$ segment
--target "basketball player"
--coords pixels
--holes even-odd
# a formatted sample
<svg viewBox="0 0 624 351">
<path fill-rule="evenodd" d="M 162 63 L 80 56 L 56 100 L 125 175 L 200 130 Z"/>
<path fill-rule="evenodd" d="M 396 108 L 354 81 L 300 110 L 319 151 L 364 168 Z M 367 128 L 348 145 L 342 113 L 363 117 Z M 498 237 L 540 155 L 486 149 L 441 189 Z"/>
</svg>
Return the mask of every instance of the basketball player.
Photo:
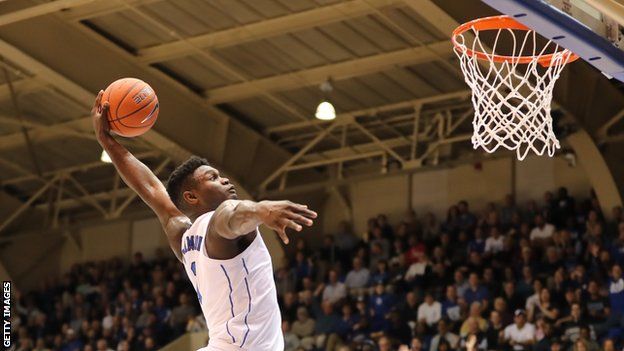
<svg viewBox="0 0 624 351">
<path fill-rule="evenodd" d="M 224 351 L 237 350 L 270 351 L 283 350 L 284 346 L 281 330 L 281 318 L 277 300 L 270 255 L 258 230 L 259 224 L 264 224 L 278 233 L 284 243 L 288 243 L 286 227 L 298 231 L 302 230 L 302 225 L 311 226 L 317 214 L 305 206 L 287 201 L 267 201 L 257 202 L 237 200 L 235 187 L 204 159 L 194 156 L 175 169 L 169 178 L 166 189 L 154 174 L 111 136 L 108 121 L 108 101 L 101 105 L 102 91 L 99 92 L 92 110 L 93 126 L 99 143 L 109 155 L 120 176 L 158 216 L 173 252 L 183 264 L 196 292 L 209 329 L 209 344 L 202 351 Z"/>
</svg>

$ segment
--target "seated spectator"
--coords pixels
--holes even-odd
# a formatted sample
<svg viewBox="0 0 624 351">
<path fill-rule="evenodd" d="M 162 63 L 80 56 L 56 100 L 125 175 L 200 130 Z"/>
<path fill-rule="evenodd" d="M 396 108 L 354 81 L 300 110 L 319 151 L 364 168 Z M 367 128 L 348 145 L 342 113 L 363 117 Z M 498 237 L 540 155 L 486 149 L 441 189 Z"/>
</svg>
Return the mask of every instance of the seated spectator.
<svg viewBox="0 0 624 351">
<path fill-rule="evenodd" d="M 458 296 L 464 299 L 464 295 L 467 290 L 468 290 L 470 286 L 468 281 L 464 278 L 464 274 L 459 269 L 455 271 L 454 276 L 454 286 Z"/>
<path fill-rule="evenodd" d="M 473 319 L 468 322 L 468 333 L 464 336 L 461 337 L 460 344 L 461 349 L 467 349 L 469 344 L 472 344 L 471 349 L 474 350 L 481 350 L 483 351 L 488 350 L 488 340 L 486 334 L 480 329 L 477 321 Z"/>
<path fill-rule="evenodd" d="M 374 250 L 374 246 L 379 245 L 379 253 L 377 253 L 380 259 L 388 259 L 390 254 L 390 243 L 388 239 L 389 237 L 384 236 L 383 232 L 381 227 L 375 226 L 372 232 L 373 236 L 369 242 L 369 248 L 371 255 Z M 376 260 L 375 262 L 371 262 L 372 267 L 376 264 Z M 371 256 L 371 261 L 374 259 Z"/>
<path fill-rule="evenodd" d="M 533 305 L 531 310 L 529 310 L 529 320 L 532 321 L 536 320 L 540 318 L 545 318 L 547 321 L 552 322 L 556 321 L 559 315 L 559 309 L 551 302 L 550 297 L 550 291 L 546 288 L 542 288 L 540 292 L 538 301 Z"/>
<path fill-rule="evenodd" d="M 585 348 L 584 350 L 591 351 L 599 351 L 600 347 L 597 342 L 592 339 L 590 334 L 590 330 L 588 326 L 585 325 L 581 327 L 580 331 L 580 335 L 578 339 L 576 340 L 575 345 L 578 345 L 579 342 L 583 344 L 584 344 Z"/>
<path fill-rule="evenodd" d="M 328 283 L 325 285 L 321 285 L 320 288 L 322 288 L 322 301 L 328 301 L 332 304 L 339 302 L 347 296 L 347 290 L 345 284 L 339 281 L 338 280 L 338 274 L 336 270 L 332 269 L 328 271 Z"/>
<path fill-rule="evenodd" d="M 313 336 L 315 327 L 315 322 L 313 318 L 309 318 L 308 310 L 304 307 L 299 307 L 297 311 L 297 319 L 292 325 L 291 329 L 292 333 L 298 337 L 301 341 L 300 345 L 307 350 L 312 348 L 314 344 L 314 340 Z"/>
<path fill-rule="evenodd" d="M 526 298 L 526 303 L 525 305 L 526 311 L 532 311 L 536 308 L 540 298 L 540 293 L 543 287 L 542 281 L 538 279 L 534 279 L 532 283 L 533 290 L 533 294 Z M 533 316 L 529 314 L 529 318 Z M 531 320 L 530 318 L 529 321 Z"/>
<path fill-rule="evenodd" d="M 514 215 L 518 213 L 519 210 L 515 203 L 515 199 L 513 195 L 507 194 L 504 199 L 504 203 L 500 210 L 500 220 L 502 225 L 506 227 L 511 226 Z"/>
<path fill-rule="evenodd" d="M 461 308 L 459 304 L 457 293 L 454 285 L 449 285 L 446 289 L 446 299 L 442 303 L 442 317 L 448 320 L 453 327 L 460 321 L 461 317 Z"/>
<path fill-rule="evenodd" d="M 362 292 L 362 289 L 366 287 L 369 282 L 370 278 L 370 273 L 368 269 L 363 267 L 362 260 L 358 257 L 353 258 L 353 270 L 349 271 L 346 277 L 345 282 L 346 287 L 353 293 L 358 294 Z"/>
<path fill-rule="evenodd" d="M 473 302 L 470 306 L 469 315 L 461 326 L 460 331 L 460 336 L 464 337 L 467 336 L 470 330 L 470 324 L 476 321 L 477 327 L 478 325 L 480 331 L 486 331 L 488 327 L 488 323 L 485 319 L 481 317 L 482 310 L 483 310 L 482 306 L 480 302 Z"/>
<path fill-rule="evenodd" d="M 332 303 L 329 301 L 323 301 L 322 306 L 322 314 L 317 317 L 314 328 L 314 344 L 317 349 L 324 349 L 333 350 L 339 342 L 338 332 L 340 331 L 341 319 L 334 312 Z"/>
<path fill-rule="evenodd" d="M 170 324 L 174 331 L 181 331 L 185 330 L 186 324 L 189 316 L 193 316 L 197 313 L 194 307 L 190 304 L 189 299 L 186 293 L 182 293 L 180 296 L 180 305 L 174 308 L 171 313 Z"/>
<path fill-rule="evenodd" d="M 527 350 L 531 350 L 532 346 L 535 342 L 535 328 L 533 324 L 527 322 L 526 312 L 520 309 L 515 311 L 514 316 L 514 323 L 505 328 L 504 333 L 504 342 L 514 350 L 520 351 Z"/>
<path fill-rule="evenodd" d="M 604 322 L 606 318 L 608 311 L 608 302 L 606 298 L 600 295 L 599 286 L 595 280 L 591 280 L 588 285 L 586 295 L 583 299 L 584 303 L 584 308 L 587 312 L 587 319 L 588 323 L 592 324 L 596 324 Z"/>
<path fill-rule="evenodd" d="M 368 285 L 373 285 L 377 282 L 381 281 L 385 283 L 389 282 L 388 262 L 385 260 L 381 260 L 377 262 L 377 266 L 376 267 L 373 271 L 371 275 L 370 284 Z"/>
<path fill-rule="evenodd" d="M 412 209 L 410 209 L 405 212 L 405 214 L 400 224 L 405 226 L 406 234 L 409 235 L 420 235 L 422 230 L 422 226 L 415 211 Z"/>
<path fill-rule="evenodd" d="M 402 321 L 407 324 L 411 324 L 415 325 L 418 320 L 418 310 L 417 297 L 415 292 L 409 291 L 405 296 L 405 300 L 398 305 L 398 311 L 400 312 Z"/>
<path fill-rule="evenodd" d="M 434 300 L 432 293 L 426 293 L 424 301 L 418 308 L 418 322 L 426 323 L 430 327 L 437 323 L 441 318 L 442 314 L 441 313 L 442 306 L 439 302 Z"/>
<path fill-rule="evenodd" d="M 405 263 L 408 267 L 416 263 L 421 263 L 425 260 L 426 246 L 419 239 L 416 235 L 410 235 L 408 238 L 408 248 L 405 254 Z"/>
<path fill-rule="evenodd" d="M 606 322 L 594 325 L 594 329 L 598 337 L 602 337 L 604 335 L 612 328 L 623 328 L 624 326 L 622 322 L 624 315 L 624 280 L 622 277 L 622 269 L 618 264 L 614 264 L 611 270 L 611 278 L 609 284 L 609 303 L 610 307 Z"/>
<path fill-rule="evenodd" d="M 467 304 L 471 304 L 474 302 L 480 302 L 481 304 L 482 310 L 486 310 L 488 306 L 490 297 L 489 293 L 485 287 L 480 284 L 479 277 L 476 273 L 471 273 L 469 277 L 469 287 L 464 293 L 463 297 Z"/>
<path fill-rule="evenodd" d="M 380 281 L 375 285 L 373 294 L 370 297 L 369 303 L 371 310 L 371 332 L 383 332 L 387 330 L 389 326 L 387 318 L 388 314 L 394 305 L 394 300 L 392 296 L 385 291 L 385 286 Z"/>
<path fill-rule="evenodd" d="M 503 348 L 501 342 L 504 338 L 504 325 L 502 321 L 501 317 L 498 311 L 495 310 L 490 313 L 490 316 L 487 330 L 486 330 L 485 334 L 487 341 L 488 350 L 498 350 Z"/>
<path fill-rule="evenodd" d="M 543 215 L 537 214 L 534 221 L 535 225 L 530 234 L 530 239 L 533 244 L 539 247 L 546 246 L 551 243 L 555 228 L 552 224 L 546 222 Z"/>
<path fill-rule="evenodd" d="M 518 309 L 526 308 L 526 302 L 522 298 L 516 291 L 515 283 L 512 281 L 506 281 L 503 285 L 503 297 L 507 302 L 508 307 L 510 311 L 514 311 Z"/>
<path fill-rule="evenodd" d="M 543 337 L 534 345 L 533 350 L 536 351 L 550 351 L 552 346 L 557 338 L 555 335 L 553 325 L 550 323 L 545 323 L 543 327 Z"/>
<path fill-rule="evenodd" d="M 478 227 L 475 230 L 474 234 L 474 238 L 468 243 L 468 249 L 469 253 L 476 252 L 482 255 L 485 251 L 485 247 L 486 243 L 485 236 L 483 232 L 482 228 Z"/>
<path fill-rule="evenodd" d="M 449 331 L 447 322 L 443 319 L 439 319 L 437 326 L 438 333 L 432 338 L 429 349 L 430 351 L 434 351 L 438 349 L 438 346 L 441 340 L 446 340 L 449 344 L 451 349 L 455 349 L 459 344 L 459 336 Z"/>
<path fill-rule="evenodd" d="M 292 332 L 290 328 L 290 324 L 289 321 L 285 320 L 282 323 L 282 329 L 284 340 L 284 351 L 294 351 L 299 347 L 300 343 L 299 337 Z"/>
<path fill-rule="evenodd" d="M 409 342 L 410 338 L 411 340 L 412 332 L 410 326 L 406 323 L 403 322 L 398 311 L 392 311 L 389 315 L 390 326 L 389 327 L 385 334 L 387 336 L 392 340 L 403 344 Z"/>
<path fill-rule="evenodd" d="M 575 342 L 579 338 L 580 334 L 580 329 L 584 323 L 582 317 L 582 312 L 580 304 L 576 302 L 572 304 L 570 315 L 564 317 L 558 320 L 555 325 L 563 331 L 562 339 L 567 342 Z"/>
<path fill-rule="evenodd" d="M 477 221 L 475 215 L 470 212 L 468 202 L 465 200 L 461 200 L 463 201 L 458 202 L 459 216 L 459 229 L 464 230 L 470 232 L 475 228 Z"/>
<path fill-rule="evenodd" d="M 490 229 L 489 237 L 486 239 L 485 244 L 484 252 L 489 255 L 493 256 L 504 251 L 505 245 L 505 237 L 501 234 L 497 226 L 492 226 Z"/>
<path fill-rule="evenodd" d="M 377 344 L 378 346 L 378 350 L 381 351 L 392 351 L 392 344 L 389 338 L 385 336 L 382 336 L 379 340 Z"/>
<path fill-rule="evenodd" d="M 423 236 L 423 240 L 430 245 L 438 240 L 441 232 L 441 226 L 436 217 L 432 212 L 427 212 L 423 221 L 422 228 Z"/>
<path fill-rule="evenodd" d="M 392 227 L 389 223 L 386 215 L 384 214 L 379 214 L 377 217 L 377 225 L 381 228 L 383 235 L 383 237 L 388 238 L 392 238 L 394 235 L 394 231 Z"/>
<path fill-rule="evenodd" d="M 507 303 L 504 298 L 500 297 L 497 297 L 494 301 L 494 311 L 496 311 L 497 312 L 502 324 L 507 325 L 513 323 L 513 315 L 509 310 L 507 304 Z"/>
<path fill-rule="evenodd" d="M 292 322 L 296 319 L 297 315 L 298 303 L 297 299 L 298 297 L 295 293 L 289 292 L 282 296 L 280 307 L 281 311 L 282 319 Z"/>
</svg>

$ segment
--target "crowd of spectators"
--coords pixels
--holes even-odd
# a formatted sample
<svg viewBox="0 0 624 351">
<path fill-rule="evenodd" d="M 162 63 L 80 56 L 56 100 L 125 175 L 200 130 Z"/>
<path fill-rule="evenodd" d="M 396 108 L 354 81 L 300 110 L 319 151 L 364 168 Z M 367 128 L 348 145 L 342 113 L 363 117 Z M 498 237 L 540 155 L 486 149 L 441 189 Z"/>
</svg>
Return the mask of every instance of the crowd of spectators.
<svg viewBox="0 0 624 351">
<path fill-rule="evenodd" d="M 342 351 L 367 350 L 433 351 L 440 350 L 621 350 L 624 343 L 624 281 L 621 268 L 624 263 L 624 219 L 621 207 L 616 207 L 606 220 L 594 195 L 583 201 L 577 201 L 563 187 L 555 194 L 546 191 L 543 200 L 517 204 L 512 196 L 507 196 L 501 204 L 490 203 L 483 209 L 473 211 L 466 200 L 450 207 L 444 219 L 428 212 L 420 217 L 413 211 L 408 211 L 400 223 L 391 224 L 383 214 L 368 220 L 367 231 L 356 236 L 345 222 L 338 233 L 323 236 L 321 247 L 315 247 L 300 238 L 288 252 L 289 265 L 275 272 L 287 351 L 315 350 Z"/>
<path fill-rule="evenodd" d="M 153 260 L 145 261 L 141 253 L 136 253 L 129 265 L 117 258 L 106 261 L 90 262 L 75 265 L 65 274 L 58 278 L 50 277 L 42 281 L 38 289 L 25 293 L 15 290 L 12 326 L 15 335 L 13 349 L 17 351 L 149 351 L 158 349 L 187 331 L 205 330 L 206 326 L 201 314 L 194 289 L 189 283 L 182 265 L 174 258 L 166 257 L 160 249 Z"/>
<path fill-rule="evenodd" d="M 275 276 L 282 317 L 286 351 L 317 350 L 339 351 L 534 350 L 621 350 L 624 345 L 624 281 L 621 268 L 624 263 L 624 219 L 621 208 L 616 207 L 606 221 L 595 196 L 579 202 L 561 188 L 556 195 L 546 192 L 541 202 L 532 201 L 519 205 L 508 195 L 501 204 L 490 203 L 482 210 L 472 210 L 466 200 L 450 206 L 444 219 L 428 212 L 419 216 L 410 209 L 401 221 L 392 225 L 383 214 L 368 220 L 366 232 L 356 236 L 346 222 L 337 233 L 313 239 L 323 241 L 315 246 L 300 238 L 286 248 L 287 265 L 277 270 Z M 205 330 L 205 324 L 193 289 L 180 263 L 160 252 L 153 261 L 145 261 L 139 252 L 128 265 L 118 259 L 74 265 L 65 275 L 45 279 L 39 288 L 24 294 L 16 291 L 13 324 L 16 341 L 14 349 L 21 351 L 126 351 L 156 350 L 187 331 Z"/>
</svg>

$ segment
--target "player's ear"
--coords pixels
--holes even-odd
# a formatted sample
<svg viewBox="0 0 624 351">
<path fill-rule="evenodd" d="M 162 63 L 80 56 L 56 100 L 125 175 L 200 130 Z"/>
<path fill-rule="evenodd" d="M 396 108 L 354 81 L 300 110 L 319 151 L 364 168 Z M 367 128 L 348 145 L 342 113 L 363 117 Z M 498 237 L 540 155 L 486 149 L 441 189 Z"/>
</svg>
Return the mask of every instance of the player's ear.
<svg viewBox="0 0 624 351">
<path fill-rule="evenodd" d="M 199 201 L 198 197 L 195 195 L 193 191 L 188 190 L 183 192 L 183 198 L 185 202 L 192 206 L 196 205 Z"/>
</svg>

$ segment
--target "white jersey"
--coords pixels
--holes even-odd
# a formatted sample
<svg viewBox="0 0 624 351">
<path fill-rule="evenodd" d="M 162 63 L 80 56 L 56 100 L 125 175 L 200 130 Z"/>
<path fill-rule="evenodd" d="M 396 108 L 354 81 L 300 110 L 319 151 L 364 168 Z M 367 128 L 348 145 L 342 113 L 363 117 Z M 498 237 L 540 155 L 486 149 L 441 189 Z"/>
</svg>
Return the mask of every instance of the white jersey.
<svg viewBox="0 0 624 351">
<path fill-rule="evenodd" d="M 218 351 L 243 350 L 264 351 L 284 350 L 284 343 L 281 328 L 281 318 L 273 275 L 271 257 L 258 230 L 255 239 L 242 253 L 231 259 L 223 260 L 211 259 L 206 253 L 205 238 L 213 211 L 199 216 L 182 237 L 182 250 L 184 266 L 188 276 L 196 291 L 209 331 L 209 345 L 201 350 Z"/>
</svg>

